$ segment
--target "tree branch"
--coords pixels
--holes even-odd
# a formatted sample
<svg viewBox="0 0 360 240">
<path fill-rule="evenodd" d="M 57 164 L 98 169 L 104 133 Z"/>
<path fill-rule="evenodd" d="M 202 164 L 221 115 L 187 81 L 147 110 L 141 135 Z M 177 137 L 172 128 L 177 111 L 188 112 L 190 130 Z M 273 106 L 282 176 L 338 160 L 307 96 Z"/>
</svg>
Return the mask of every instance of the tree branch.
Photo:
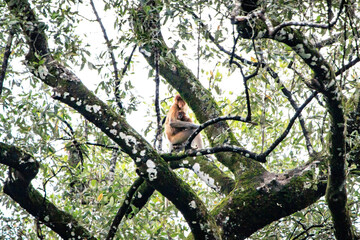
<svg viewBox="0 0 360 240">
<path fill-rule="evenodd" d="M 343 109 L 343 105 L 341 99 L 341 91 L 337 85 L 335 78 L 335 74 L 332 67 L 312 44 L 308 40 L 303 33 L 290 27 L 282 28 L 274 34 L 264 34 L 265 26 L 259 17 L 257 24 L 257 28 L 248 26 L 245 20 L 236 22 L 238 26 L 238 31 L 243 37 L 248 38 L 252 37 L 261 38 L 266 38 L 270 37 L 291 47 L 304 61 L 314 72 L 313 85 L 317 90 L 324 95 L 327 103 L 327 108 L 331 116 L 331 132 L 330 137 L 331 141 L 330 150 L 331 155 L 329 164 L 330 168 L 328 184 L 326 196 L 327 202 L 333 218 L 335 233 L 337 239 L 354 239 L 354 234 L 349 212 L 346 206 L 347 201 L 346 186 L 345 158 L 346 152 L 344 129 L 345 121 Z M 341 3 L 339 14 L 340 14 L 344 0 Z"/>
<path fill-rule="evenodd" d="M 233 64 L 235 64 L 240 70 L 243 79 L 244 89 L 245 87 L 245 92 L 247 107 L 247 115 L 246 119 L 247 121 L 251 121 L 251 109 L 249 91 L 247 81 L 256 76 L 257 75 L 260 68 L 260 64 L 257 64 L 255 72 L 247 76 L 245 76 L 241 65 L 233 60 L 234 58 L 236 46 L 238 40 L 240 36 L 240 34 L 239 33 L 236 39 L 234 39 L 234 43 L 232 52 L 231 57 L 229 62 L 230 66 Z M 253 45 L 255 49 L 255 43 L 253 39 Z"/>
<path fill-rule="evenodd" d="M 152 50 L 155 44 L 162 49 L 163 54 L 161 55 L 165 60 L 166 64 L 160 64 L 159 69 L 160 75 L 181 94 L 183 98 L 188 104 L 195 114 L 198 121 L 203 122 L 216 117 L 221 116 L 221 111 L 207 89 L 203 87 L 192 71 L 188 69 L 182 61 L 178 59 L 165 42 L 161 34 L 161 29 L 156 25 L 159 15 L 156 6 L 152 12 L 153 16 L 148 16 L 148 13 L 140 6 L 132 17 L 133 24 L 133 29 L 138 39 L 141 43 L 142 47 L 140 51 L 151 67 L 155 68 L 155 57 Z M 206 134 L 211 145 L 217 145 L 212 136 L 217 136 L 223 134 L 227 135 L 230 143 L 234 145 L 239 144 L 226 123 L 220 122 L 206 129 Z M 235 159 L 233 155 L 220 152 L 216 154 L 217 159 L 234 173 L 237 172 L 237 168 L 239 159 Z M 240 161 L 251 170 L 256 171 L 257 175 L 260 172 L 259 169 L 265 170 L 261 165 L 249 159 L 243 158 Z M 145 34 L 144 29 L 151 33 L 156 32 L 158 38 L 154 38 L 154 34 Z"/>
<path fill-rule="evenodd" d="M 317 94 L 317 92 L 314 92 L 297 110 L 293 117 L 291 118 L 287 127 L 280 137 L 274 141 L 274 142 L 264 153 L 258 154 L 252 152 L 240 147 L 234 146 L 222 146 L 211 148 L 196 150 L 191 149 L 189 144 L 201 130 L 208 126 L 217 122 L 231 119 L 232 120 L 234 119 L 246 122 L 246 120 L 240 117 L 221 117 L 214 119 L 210 120 L 199 126 L 189 138 L 185 144 L 185 153 L 181 154 L 173 155 L 164 157 L 164 159 L 171 160 L 169 159 L 176 160 L 182 159 L 189 156 L 194 156 L 211 154 L 219 152 L 231 152 L 238 153 L 246 157 L 262 163 L 266 162 L 266 158 L 282 141 L 286 137 L 293 125 L 296 119 L 307 105 Z"/>
<path fill-rule="evenodd" d="M 119 108 L 123 115 L 124 113 L 124 111 L 119 93 L 119 86 L 120 82 L 119 75 L 118 71 L 117 64 L 114 53 L 112 44 L 108 37 L 106 30 L 99 15 L 97 11 L 94 3 L 93 0 L 90 0 L 90 4 L 96 17 L 96 20 L 99 24 L 103 34 L 111 59 L 114 71 L 115 83 L 115 98 Z"/>
<path fill-rule="evenodd" d="M 340 75 L 355 65 L 359 62 L 360 62 L 360 57 L 356 57 L 355 59 L 345 65 L 340 69 L 336 72 L 335 71 L 335 76 L 339 76 Z"/>
<path fill-rule="evenodd" d="M 112 155 L 110 160 L 109 171 L 107 178 L 109 181 L 108 185 L 112 185 L 115 178 L 114 179 L 115 174 L 116 164 L 117 163 L 119 150 L 117 149 L 112 149 Z"/>
<path fill-rule="evenodd" d="M 218 49 L 231 57 L 230 62 L 236 64 L 240 69 L 242 71 L 241 65 L 233 60 L 234 58 L 238 60 L 244 64 L 250 65 L 255 67 L 258 69 L 260 66 L 266 69 L 266 70 L 275 81 L 280 84 L 280 88 L 284 95 L 288 99 L 295 111 L 299 110 L 298 109 L 298 105 L 294 100 L 291 93 L 280 80 L 278 74 L 265 63 L 260 61 L 256 62 L 250 61 L 246 59 L 241 57 L 235 53 L 235 44 L 234 44 L 232 53 L 227 50 L 218 43 L 207 28 L 207 26 L 200 21 L 199 21 L 204 31 L 204 35 L 208 37 L 218 48 Z M 314 153 L 314 150 L 310 140 L 309 133 L 306 128 L 304 119 L 300 113 L 299 117 L 299 121 L 305 138 L 307 148 L 310 156 Z M 245 81 L 253 76 L 257 71 L 255 73 L 247 77 L 242 73 L 245 84 L 245 93 L 249 93 L 246 91 L 247 85 Z M 199 17 L 189 8 L 186 9 L 191 13 L 193 17 L 197 19 Z M 249 112 L 249 108 L 250 104 L 248 104 L 248 114 Z M 235 43 L 237 42 L 238 36 L 235 40 Z M 248 102 L 248 97 L 246 95 Z"/>
<path fill-rule="evenodd" d="M 37 191 L 30 183 L 35 177 L 39 169 L 39 163 L 36 161 L 29 155 L 17 148 L 6 144 L 0 143 L 0 163 L 10 167 L 9 176 L 4 185 L 4 192 L 8 195 L 23 208 L 33 216 L 50 228 L 64 239 L 76 238 L 87 239 L 96 239 L 69 214 L 60 210 Z"/>
<path fill-rule="evenodd" d="M 186 150 L 191 148 L 191 143 L 194 139 L 201 131 L 207 127 L 222 121 L 229 120 L 233 120 L 254 124 L 252 125 L 257 125 L 257 123 L 248 121 L 247 119 L 239 116 L 221 116 L 207 121 L 202 124 L 191 134 L 187 140 L 184 145 Z"/>
<path fill-rule="evenodd" d="M 266 157 L 261 154 L 257 154 L 255 153 L 240 147 L 231 145 L 222 145 L 224 146 L 220 146 L 209 148 L 207 148 L 196 150 L 193 149 L 185 150 L 185 152 L 177 154 L 173 154 L 163 155 L 164 159 L 168 161 L 178 160 L 183 159 L 189 157 L 193 157 L 197 156 L 206 155 L 223 152 L 229 152 L 236 153 L 261 163 L 265 163 L 266 161 Z"/>
<path fill-rule="evenodd" d="M 229 177 L 208 158 L 204 156 L 198 156 L 194 158 L 190 158 L 179 160 L 169 160 L 169 164 L 172 169 L 185 168 L 193 171 L 206 185 L 219 193 L 228 194 L 234 189 L 235 185 L 235 181 Z M 165 156 L 163 157 L 166 158 L 165 154 L 161 156 Z"/>
<path fill-rule="evenodd" d="M 285 22 L 280 24 L 275 27 L 272 33 L 270 33 L 270 37 L 272 37 L 276 35 L 282 28 L 290 26 L 302 26 L 316 28 L 330 29 L 331 28 L 336 24 L 341 14 L 344 7 L 345 0 L 341 0 L 339 10 L 337 15 L 335 19 L 327 24 L 321 24 L 309 22 L 299 22 L 293 21 Z"/>
<path fill-rule="evenodd" d="M 333 35 L 327 39 L 325 39 L 319 42 L 317 42 L 315 46 L 320 49 L 324 47 L 332 44 L 338 41 L 339 37 L 344 33 L 338 33 Z"/>
<path fill-rule="evenodd" d="M 7 69 L 8 65 L 9 58 L 11 53 L 12 44 L 14 33 L 11 29 L 10 31 L 5 49 L 0 75 L 0 98 L 2 94 L 3 85 Z"/>
<path fill-rule="evenodd" d="M 120 150 L 120 151 L 122 150 L 118 148 L 120 147 L 113 145 L 107 145 L 96 143 L 90 142 L 86 141 L 88 142 L 85 142 L 85 144 L 93 146 L 96 146 L 105 148 L 115 150 Z"/>
<path fill-rule="evenodd" d="M 233 239 L 235 231 L 237 235 L 237 239 L 245 239 L 258 230 L 273 222 L 298 211 L 317 201 L 320 197 L 324 195 L 326 187 L 326 159 L 319 157 L 311 162 L 282 174 L 264 173 L 261 177 L 261 182 L 254 188 L 254 179 L 247 179 L 242 183 L 245 193 L 238 189 L 231 192 L 222 202 L 221 206 L 216 206 L 212 213 L 216 215 L 218 223 L 222 226 L 224 239 Z M 248 216 L 262 216 L 260 217 L 252 218 Z M 252 183 L 246 184 L 247 180 Z"/>
<path fill-rule="evenodd" d="M 157 119 L 157 129 L 154 144 L 154 148 L 161 152 L 162 150 L 162 123 L 160 114 L 159 97 L 160 78 L 159 75 L 159 58 L 160 56 L 159 49 L 155 49 L 155 82 L 156 86 L 155 95 L 155 108 Z M 158 147 L 156 147 L 156 143 L 158 142 Z"/>
<path fill-rule="evenodd" d="M 119 78 L 115 82 L 115 87 L 114 91 L 115 93 L 115 97 L 117 100 L 117 102 L 121 104 L 120 89 L 120 84 L 121 80 L 124 76 L 127 70 L 128 69 L 135 51 L 137 47 L 135 44 L 121 72 L 121 74 Z M 124 114 L 123 111 L 122 114 Z"/>
<path fill-rule="evenodd" d="M 277 73 L 267 66 L 266 69 L 267 71 L 272 77 L 280 86 L 280 88 L 283 93 L 290 103 L 296 112 L 299 109 L 298 105 L 293 98 L 292 94 L 285 86 L 280 79 Z M 315 152 L 315 151 L 311 143 L 309 132 L 306 127 L 304 118 L 303 117 L 301 113 L 299 116 L 299 120 L 300 124 L 303 134 L 308 152 L 311 157 Z"/>
<path fill-rule="evenodd" d="M 41 28 L 36 16 L 26 0 L 18 0 L 16 1 L 6 0 L 11 13 L 23 20 L 20 24 L 27 39 L 30 48 L 30 52 L 27 56 L 28 64 L 34 75 L 38 76 L 41 81 L 54 88 L 54 94 L 53 98 L 62 102 L 73 108 L 100 129 L 122 148 L 134 161 L 141 177 L 145 179 L 149 184 L 170 200 L 183 215 L 190 227 L 195 238 L 206 237 L 210 239 L 219 239 L 220 235 L 219 231 L 212 216 L 210 216 L 204 204 L 191 188 L 172 171 L 171 171 L 166 163 L 143 137 L 138 134 L 125 120 L 121 115 L 117 114 L 108 106 L 87 89 L 76 75 L 57 62 L 52 58 L 48 49 L 47 39 L 43 28 Z M 41 56 L 44 60 L 44 64 L 39 66 L 37 56 Z M 33 28 L 27 28 L 22 22 L 32 23 Z"/>
<path fill-rule="evenodd" d="M 130 204 L 131 207 L 127 209 L 126 213 L 126 217 L 129 218 L 131 218 L 139 212 L 146 204 L 150 198 L 153 194 L 155 190 L 154 188 L 145 181 L 144 183 L 140 185 L 136 192 L 135 196 L 133 196 L 133 197 Z"/>
<path fill-rule="evenodd" d="M 144 181 L 144 179 L 142 178 L 137 178 L 132 185 L 128 191 L 123 202 L 121 207 L 119 209 L 113 221 L 107 236 L 106 239 L 107 240 L 112 240 L 114 237 L 120 223 L 122 219 L 125 215 L 127 211 L 129 208 L 129 204 L 131 201 L 134 195 L 140 186 Z"/>
<path fill-rule="evenodd" d="M 296 112 L 292 118 L 291 118 L 287 127 L 280 137 L 277 139 L 275 141 L 263 154 L 265 157 L 269 155 L 287 135 L 292 127 L 296 119 L 300 114 L 303 109 L 307 106 L 307 104 L 311 102 L 314 97 L 318 94 L 317 92 L 313 92 L 309 98 L 296 110 Z"/>
</svg>

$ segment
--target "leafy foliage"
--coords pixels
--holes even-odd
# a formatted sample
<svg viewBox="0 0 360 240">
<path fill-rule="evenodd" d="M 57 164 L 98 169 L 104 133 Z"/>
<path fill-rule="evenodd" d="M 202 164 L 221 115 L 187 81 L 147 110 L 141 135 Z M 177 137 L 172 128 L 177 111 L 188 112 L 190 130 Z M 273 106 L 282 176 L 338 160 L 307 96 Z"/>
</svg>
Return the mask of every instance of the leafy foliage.
<svg viewBox="0 0 360 240">
<path fill-rule="evenodd" d="M 85 1 L 54 1 L 32 0 L 30 4 L 39 20 L 50 50 L 49 55 L 41 56 L 35 51 L 31 65 L 28 60 L 33 50 L 25 33 L 33 31 L 35 23 L 23 19 L 10 10 L 14 1 L 0 2 L 1 15 L 0 44 L 5 47 L 9 36 L 14 32 L 13 44 L 0 99 L 0 142 L 21 148 L 40 163 L 40 171 L 32 183 L 43 196 L 59 208 L 68 213 L 97 238 L 105 239 L 115 216 L 135 179 L 140 175 L 141 169 L 134 158 L 105 131 L 92 123 L 85 114 L 56 100 L 56 91 L 42 80 L 47 77 L 56 77 L 48 66 L 48 57 L 75 73 L 87 87 L 109 106 L 111 113 L 123 113 L 129 123 L 144 138 L 143 142 L 154 142 L 156 133 L 155 86 L 154 48 L 162 53 L 159 58 L 161 80 L 160 95 L 161 118 L 165 116 L 172 103 L 172 97 L 177 92 L 185 96 L 192 110 L 190 117 L 201 123 L 219 115 L 246 116 L 251 105 L 251 121 L 229 121 L 217 129 L 208 128 L 202 133 L 208 146 L 236 145 L 255 153 L 264 153 L 285 130 L 296 111 L 283 90 L 288 91 L 299 106 L 315 91 L 321 92 L 321 88 L 308 87 L 317 73 L 294 48 L 268 33 L 267 38 L 256 37 L 257 21 L 267 18 L 274 26 L 291 21 L 321 24 L 329 24 L 342 8 L 342 1 L 334 1 L 330 7 L 321 1 L 280 1 L 276 2 L 258 1 L 258 9 L 264 9 L 265 15 L 245 19 L 255 37 L 239 37 L 243 29 L 241 24 L 232 22 L 233 1 L 109 1 L 95 2 L 110 41 L 104 40 L 104 35 L 89 3 Z M 288 134 L 266 158 L 266 164 L 255 164 L 253 159 L 244 160 L 240 155 L 216 155 L 208 161 L 237 184 L 233 193 L 215 191 L 193 172 L 195 164 L 184 160 L 175 171 L 178 178 L 190 185 L 209 212 L 209 216 L 226 225 L 228 211 L 218 210 L 226 205 L 248 203 L 253 197 L 261 201 L 260 190 L 264 187 L 276 192 L 276 183 L 266 182 L 268 177 L 291 176 L 303 180 L 302 190 L 312 188 L 323 197 L 327 171 L 322 158 L 331 156 L 331 139 L 334 134 L 332 118 L 326 93 L 322 92 L 300 113 L 305 122 L 304 126 L 296 123 Z M 359 71 L 356 64 L 360 58 L 359 43 L 359 2 L 346 0 L 345 7 L 336 24 L 329 29 L 295 25 L 290 27 L 301 33 L 297 38 L 317 49 L 325 62 L 331 64 L 333 79 L 341 96 L 339 107 L 349 119 L 358 120 L 358 116 L 352 117 L 359 109 Z M 122 220 L 114 238 L 120 239 L 186 239 L 193 229 L 186 224 L 187 219 L 181 209 L 166 198 L 159 189 L 153 186 L 156 190 L 142 210 L 133 206 L 134 217 Z M 326 199 L 315 194 L 312 199 L 304 200 L 304 208 L 284 210 L 278 218 L 258 225 L 257 229 L 249 230 L 250 239 L 334 239 L 334 227 Z M 1 192 L 0 235 L 15 239 L 60 238 L 45 223 L 27 212 L 7 195 Z M 354 226 L 358 229 L 359 213 L 359 156 L 359 124 L 346 137 L 349 174 L 346 179 L 347 203 Z M 309 164 L 321 162 L 310 175 L 291 175 L 306 170 Z M 10 176 L 5 165 L 0 166 L 0 180 L 4 184 Z M 252 75 L 246 82 L 250 97 L 248 102 L 243 80 Z M 307 140 L 318 155 L 312 155 Z M 1 47 L 0 60 L 4 61 L 4 52 Z M 238 15 L 251 16 L 242 10 Z M 356 67 L 346 67 L 353 61 Z M 228 229 L 221 225 L 222 231 L 226 233 Z M 117 87 L 119 99 L 114 97 Z M 240 218 L 240 214 L 234 210 L 233 214 Z M 114 68 L 120 69 L 117 77 Z M 215 181 L 226 182 L 221 177 Z M 110 60 L 113 53 L 116 62 Z M 262 216 L 250 216 L 254 220 Z M 299 188 L 295 179 L 292 183 Z M 131 54 L 135 45 L 137 50 Z"/>
</svg>

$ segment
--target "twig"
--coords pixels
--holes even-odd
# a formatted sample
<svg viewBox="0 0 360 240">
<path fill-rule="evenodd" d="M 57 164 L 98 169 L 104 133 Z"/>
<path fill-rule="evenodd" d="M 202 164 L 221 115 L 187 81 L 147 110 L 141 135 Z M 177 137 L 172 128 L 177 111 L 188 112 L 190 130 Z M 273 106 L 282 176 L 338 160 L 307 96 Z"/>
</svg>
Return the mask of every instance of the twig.
<svg viewBox="0 0 360 240">
<path fill-rule="evenodd" d="M 342 34 L 343 33 L 338 33 L 333 35 L 327 39 L 321 41 L 315 44 L 315 47 L 319 49 L 332 44 L 335 43 Z"/>
<path fill-rule="evenodd" d="M 230 59 L 229 63 L 230 65 L 235 62 L 233 62 L 233 61 L 235 53 L 236 46 L 239 38 L 240 38 L 240 34 L 237 34 L 239 35 L 235 38 L 234 39 L 233 47 L 232 50 Z"/>
<path fill-rule="evenodd" d="M 120 84 L 121 80 L 125 74 L 128 68 L 130 63 L 131 63 L 132 58 L 137 47 L 137 45 L 135 44 L 121 72 L 121 73 L 120 77 L 116 80 L 115 81 L 115 95 L 117 103 L 121 105 L 120 92 L 119 94 Z M 123 109 L 120 106 L 118 107 L 121 109 Z"/>
<path fill-rule="evenodd" d="M 85 142 L 85 144 L 95 146 L 101 147 L 109 149 L 117 150 L 121 150 L 120 148 L 114 145 L 115 146 L 106 145 L 97 143 L 89 142 Z"/>
<path fill-rule="evenodd" d="M 278 74 L 269 67 L 267 67 L 267 71 L 280 86 L 280 88 L 283 93 L 290 103 L 296 112 L 298 109 L 298 105 L 295 101 L 292 96 L 292 94 L 284 85 L 280 80 Z M 301 113 L 299 116 L 300 127 L 301 126 L 303 134 L 305 138 L 306 146 L 310 156 L 312 156 L 313 155 L 315 151 L 311 143 L 309 133 L 305 125 L 305 121 Z M 295 72 L 296 70 L 292 68 Z"/>
<path fill-rule="evenodd" d="M 115 96 L 118 106 L 122 111 L 123 114 L 123 107 L 118 92 L 118 83 L 120 82 L 119 78 L 118 67 L 117 69 L 117 64 L 114 53 L 112 49 L 113 48 L 107 34 L 106 30 L 98 13 L 94 4 L 93 0 L 90 0 L 90 3 L 92 7 L 94 13 L 96 17 L 96 20 L 99 24 L 103 34 L 108 50 L 109 54 L 110 53 L 112 64 L 114 69 L 115 83 Z"/>
<path fill-rule="evenodd" d="M 200 34 L 201 24 L 199 23 L 198 27 L 198 31 L 197 48 L 197 53 L 198 57 L 197 62 L 197 79 L 201 78 L 200 77 L 200 53 L 201 55 L 200 50 Z M 202 7 L 201 3 L 200 5 L 197 6 L 200 8 L 200 19 L 198 19 L 198 22 L 201 22 Z"/>
<path fill-rule="evenodd" d="M 324 138 L 325 128 L 326 125 L 325 124 L 327 118 L 328 112 L 327 110 L 324 114 L 324 115 L 322 119 L 322 124 L 320 130 L 320 141 L 322 145 L 322 147 L 325 147 L 326 146 Z"/>
<path fill-rule="evenodd" d="M 355 65 L 359 62 L 360 62 L 360 58 L 358 57 L 356 58 L 350 62 L 345 65 L 335 73 L 335 76 L 337 76 L 341 74 Z"/>
<path fill-rule="evenodd" d="M 330 29 L 331 28 L 336 24 L 341 14 L 344 7 L 345 0 L 342 0 L 340 3 L 339 11 L 335 19 L 329 23 L 327 24 L 321 24 L 310 22 L 301 22 L 291 21 L 282 23 L 275 27 L 272 33 L 270 37 L 271 37 L 275 36 L 277 32 L 281 30 L 283 28 L 289 26 L 302 26 L 316 28 Z"/>
<path fill-rule="evenodd" d="M 40 220 L 37 218 L 36 219 L 36 231 L 38 239 L 43 240 L 44 238 L 44 236 L 42 232 Z"/>
<path fill-rule="evenodd" d="M 347 47 L 346 45 L 347 39 L 347 27 L 344 28 L 344 34 L 343 32 L 344 37 L 343 46 L 342 45 L 343 51 L 342 55 L 341 60 L 342 69 L 345 65 L 345 59 Z M 343 77 L 343 72 L 341 72 L 341 76 L 340 78 L 339 85 L 342 90 L 343 87 L 343 81 L 344 75 Z M 345 20 L 344 18 L 345 24 L 346 26 L 346 21 L 348 17 L 348 15 L 345 15 Z"/>
<path fill-rule="evenodd" d="M 258 74 L 258 71 L 260 67 L 260 64 L 257 65 L 255 72 L 247 76 L 245 76 L 244 71 L 243 73 L 242 67 L 238 62 L 232 61 L 232 64 L 235 64 L 240 70 L 243 79 L 244 89 L 245 87 L 245 92 L 247 107 L 247 115 L 246 119 L 247 121 L 251 121 L 251 110 L 250 99 L 249 90 L 247 82 L 250 79 L 254 77 Z"/>
<path fill-rule="evenodd" d="M 303 231 L 293 238 L 292 238 L 293 240 L 298 239 L 303 235 L 305 234 L 309 235 L 313 235 L 312 234 L 308 234 L 309 230 L 310 230 L 314 228 L 319 228 L 324 227 L 324 224 L 320 224 L 314 225 L 311 226 L 306 228 L 306 227 L 301 224 L 301 225 L 304 230 L 305 231 Z"/>
<path fill-rule="evenodd" d="M 260 123 L 261 142 L 261 152 L 263 152 L 265 147 L 266 137 L 265 133 L 266 125 L 266 110 L 268 101 L 267 100 L 267 87 L 268 83 L 266 81 L 263 87 L 264 88 L 263 93 L 265 97 L 263 97 L 261 104 L 262 104 L 261 107 Z"/>
<path fill-rule="evenodd" d="M 243 80 L 243 81 L 245 92 L 247 107 L 247 114 L 246 121 L 248 121 L 250 122 L 252 117 L 251 116 L 251 108 L 250 99 L 249 90 L 247 82 L 250 79 L 254 77 L 258 74 L 258 71 L 260 67 L 260 65 L 258 65 L 254 73 L 250 74 L 251 75 L 245 76 L 245 75 L 240 64 L 234 61 L 232 63 L 238 66 L 240 70 Z"/>
<path fill-rule="evenodd" d="M 220 152 L 233 152 L 238 153 L 246 157 L 254 160 L 259 162 L 266 163 L 266 158 L 282 141 L 288 134 L 294 123 L 296 119 L 307 105 L 319 92 L 313 92 L 311 96 L 300 106 L 294 115 L 290 120 L 288 126 L 278 139 L 276 139 L 272 145 L 264 152 L 260 154 L 255 153 L 240 147 L 227 145 L 211 148 L 196 150 L 190 149 L 190 144 L 197 134 L 203 129 L 207 126 L 223 120 L 229 120 L 230 117 L 221 117 L 209 120 L 204 123 L 197 128 L 191 136 L 190 136 L 185 144 L 185 153 L 176 155 L 172 155 L 162 156 L 167 160 L 178 160 L 191 156 L 189 157 L 195 156 L 212 154 Z M 244 118 L 238 117 L 232 117 L 232 120 L 237 120 L 241 121 L 246 122 Z"/>
<path fill-rule="evenodd" d="M 328 24 L 330 24 L 330 20 L 332 19 L 333 15 L 333 13 L 331 9 L 332 5 L 332 0 L 327 0 L 328 10 Z"/>
<path fill-rule="evenodd" d="M 239 60 L 244 63 L 250 63 L 252 62 L 247 60 L 243 58 L 242 58 L 234 53 L 234 52 L 235 51 L 231 52 L 227 50 L 218 43 L 215 39 L 215 38 L 207 28 L 206 26 L 194 12 L 190 11 L 192 9 L 185 9 L 188 10 L 193 17 L 198 20 L 198 21 L 200 25 L 204 30 L 204 35 L 208 37 L 218 48 L 221 51 L 229 55 L 230 57 L 233 53 L 235 58 Z"/>
<path fill-rule="evenodd" d="M 158 49 L 156 49 L 155 52 L 155 81 L 156 85 L 155 100 L 155 107 L 157 118 L 157 130 L 154 143 L 154 147 L 156 150 L 156 144 L 158 141 L 158 145 L 157 150 L 160 151 L 162 150 L 162 136 L 161 138 L 162 130 L 162 126 L 160 113 L 159 98 L 159 87 L 160 83 L 159 70 L 159 58 L 160 54 Z"/>
<path fill-rule="evenodd" d="M 11 30 L 8 37 L 7 43 L 5 49 L 2 66 L 0 76 L 0 95 L 1 97 L 3 86 L 3 85 L 6 73 L 8 65 L 9 58 L 11 53 L 12 42 L 13 40 L 14 32 Z"/>
<path fill-rule="evenodd" d="M 233 60 L 234 58 L 238 60 L 244 64 L 247 64 L 258 68 L 259 66 L 260 65 L 266 69 L 266 70 L 275 81 L 281 85 L 281 89 L 283 93 L 288 99 L 295 110 L 296 111 L 298 110 L 296 102 L 293 100 L 291 92 L 282 84 L 277 73 L 269 67 L 266 63 L 262 62 L 263 63 L 257 62 L 253 62 L 243 58 L 236 54 L 235 55 L 234 46 L 233 46 L 233 52 L 228 51 L 218 43 L 215 40 L 215 39 L 208 30 L 207 30 L 205 25 L 203 23 L 203 26 L 205 29 L 206 34 L 209 38 L 219 49 L 221 51 L 230 56 L 231 56 L 231 58 L 230 62 L 231 62 L 236 65 L 241 69 L 241 65 Z M 307 148 L 310 155 L 314 152 L 314 150 L 311 143 L 308 132 L 306 128 L 305 123 L 303 119 L 301 114 L 300 113 L 299 118 L 300 123 L 305 139 Z M 197 17 L 196 14 L 192 13 L 193 17 Z M 356 64 L 358 62 L 353 62 L 352 66 Z M 253 76 L 251 75 L 246 78 L 250 78 Z"/>
<path fill-rule="evenodd" d="M 254 77 L 258 74 L 258 69 L 259 71 L 260 64 L 258 64 L 254 73 L 249 75 L 250 76 L 245 76 L 245 75 L 240 64 L 234 61 L 235 51 L 237 42 L 240 36 L 240 34 L 237 34 L 239 35 L 235 38 L 234 39 L 234 43 L 230 59 L 229 63 L 230 65 L 235 64 L 240 70 L 242 76 L 245 89 L 246 100 L 247 106 L 247 115 L 246 120 L 250 122 L 251 120 L 251 109 L 250 100 L 249 91 L 247 83 L 248 80 Z M 253 40 L 253 44 L 255 48 L 255 44 Z"/>
<path fill-rule="evenodd" d="M 317 92 L 313 92 L 309 98 L 300 106 L 293 117 L 291 118 L 287 127 L 280 137 L 277 139 L 275 141 L 265 152 L 260 155 L 264 155 L 264 157 L 267 157 L 278 145 L 287 135 L 292 127 L 296 119 L 300 114 L 302 110 L 306 107 L 308 103 L 310 103 L 313 98 L 319 93 Z"/>
<path fill-rule="evenodd" d="M 348 14 L 350 28 L 352 31 L 355 41 L 357 57 L 359 57 L 360 54 L 358 42 L 359 38 L 360 38 L 359 33 L 356 27 L 353 26 L 353 16 L 351 14 L 349 9 L 349 5 L 347 5 L 349 4 L 345 5 L 346 11 L 345 9 L 347 16 Z"/>
<path fill-rule="evenodd" d="M 184 145 L 186 150 L 191 148 L 191 143 L 198 134 L 204 129 L 209 126 L 219 122 L 222 121 L 229 120 L 233 120 L 254 124 L 252 125 L 257 125 L 257 123 L 248 121 L 247 119 L 239 116 L 224 116 L 212 119 L 211 119 L 207 121 L 202 124 L 190 135 L 188 139 Z"/>
</svg>

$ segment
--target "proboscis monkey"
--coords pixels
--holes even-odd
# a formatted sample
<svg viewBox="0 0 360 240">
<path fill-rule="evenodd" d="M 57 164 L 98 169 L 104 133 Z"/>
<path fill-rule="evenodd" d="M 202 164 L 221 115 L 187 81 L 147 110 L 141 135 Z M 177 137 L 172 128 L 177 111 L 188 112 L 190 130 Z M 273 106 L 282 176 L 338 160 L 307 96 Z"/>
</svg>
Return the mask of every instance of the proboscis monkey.
<svg viewBox="0 0 360 240">
<path fill-rule="evenodd" d="M 174 145 L 180 145 L 186 141 L 190 135 L 194 132 L 198 125 L 193 123 L 193 121 L 187 116 L 188 106 L 185 102 L 180 96 L 176 94 L 174 102 L 169 111 L 166 118 L 165 127 L 165 132 L 170 143 L 170 151 L 172 151 Z M 199 149 L 203 148 L 202 138 L 199 133 L 194 139 L 190 145 L 194 148 Z"/>
</svg>

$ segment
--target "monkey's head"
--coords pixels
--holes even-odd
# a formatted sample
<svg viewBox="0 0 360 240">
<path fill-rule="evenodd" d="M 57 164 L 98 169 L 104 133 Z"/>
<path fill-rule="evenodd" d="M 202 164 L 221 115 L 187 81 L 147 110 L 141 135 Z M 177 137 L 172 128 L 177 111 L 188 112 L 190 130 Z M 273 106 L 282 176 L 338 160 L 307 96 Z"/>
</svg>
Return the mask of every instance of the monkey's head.
<svg viewBox="0 0 360 240">
<path fill-rule="evenodd" d="M 183 120 L 184 116 L 185 118 L 186 113 L 182 111 L 179 111 L 178 114 L 177 119 L 179 120 Z"/>
<path fill-rule="evenodd" d="M 188 105 L 186 103 L 181 97 L 180 95 L 176 95 L 175 97 L 174 104 L 176 104 L 178 107 L 180 111 L 181 109 L 184 113 L 185 114 L 186 114 L 188 109 Z"/>
<path fill-rule="evenodd" d="M 174 102 L 178 105 L 179 109 L 182 109 L 186 104 L 184 100 L 182 99 L 180 95 L 176 95 L 175 98 Z"/>
</svg>

